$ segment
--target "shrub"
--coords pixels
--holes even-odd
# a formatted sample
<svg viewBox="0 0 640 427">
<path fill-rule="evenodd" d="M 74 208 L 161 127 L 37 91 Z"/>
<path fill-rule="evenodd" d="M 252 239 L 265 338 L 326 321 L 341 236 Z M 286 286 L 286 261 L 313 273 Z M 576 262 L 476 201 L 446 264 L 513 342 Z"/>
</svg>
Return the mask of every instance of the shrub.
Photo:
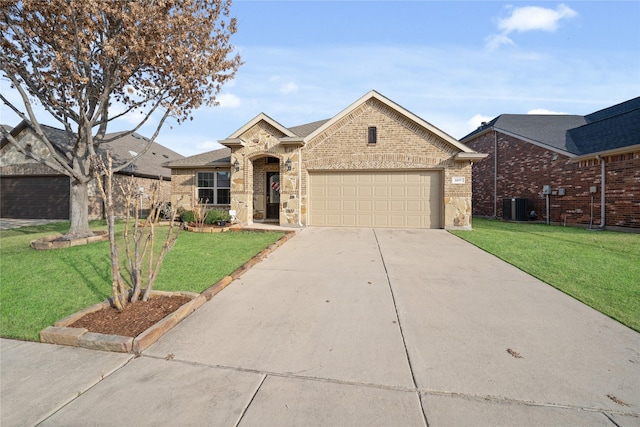
<svg viewBox="0 0 640 427">
<path fill-rule="evenodd" d="M 190 223 L 195 221 L 195 214 L 193 210 L 189 210 L 182 212 L 180 215 L 181 221 L 184 223 Z"/>
<path fill-rule="evenodd" d="M 219 221 L 230 221 L 231 218 L 227 211 L 225 211 L 218 209 L 214 209 L 206 213 L 205 224 L 214 224 L 218 222 Z"/>
</svg>

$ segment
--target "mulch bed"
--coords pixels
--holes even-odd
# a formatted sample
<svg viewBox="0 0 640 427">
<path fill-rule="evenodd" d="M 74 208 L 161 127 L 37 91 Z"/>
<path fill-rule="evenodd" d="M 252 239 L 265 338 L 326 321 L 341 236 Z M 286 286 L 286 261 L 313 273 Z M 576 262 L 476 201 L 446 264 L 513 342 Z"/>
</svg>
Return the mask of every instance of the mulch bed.
<svg viewBox="0 0 640 427">
<path fill-rule="evenodd" d="M 69 326 L 75 328 L 85 328 L 90 332 L 123 336 L 134 338 L 156 323 L 177 309 L 192 299 L 182 296 L 159 296 L 150 298 L 148 301 L 140 301 L 128 304 L 122 312 L 112 307 L 97 311 L 86 315 Z"/>
</svg>

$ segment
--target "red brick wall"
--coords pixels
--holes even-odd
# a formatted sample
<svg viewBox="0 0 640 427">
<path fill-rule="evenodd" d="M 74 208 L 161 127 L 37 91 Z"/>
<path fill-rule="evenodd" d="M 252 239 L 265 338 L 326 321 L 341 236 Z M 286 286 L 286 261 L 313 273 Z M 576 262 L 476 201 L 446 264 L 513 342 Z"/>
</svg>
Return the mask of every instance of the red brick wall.
<svg viewBox="0 0 640 427">
<path fill-rule="evenodd" d="M 550 222 L 588 225 L 591 220 L 591 186 L 597 186 L 597 192 L 593 194 L 593 226 L 600 226 L 601 176 L 601 166 L 599 161 L 572 162 L 569 157 L 501 133 L 489 132 L 467 143 L 473 150 L 490 154 L 487 158 L 473 164 L 473 214 L 481 216 L 495 216 L 502 218 L 502 203 L 505 198 L 521 197 L 528 199 L 528 211 L 536 210 L 538 220 L 546 220 L 546 201 L 542 191 L 543 185 L 551 185 L 554 194 L 549 196 Z M 606 226 L 640 227 L 640 152 L 619 156 L 606 157 Z M 497 205 L 494 213 L 494 163 L 497 150 Z M 565 191 L 564 197 L 557 194 L 562 187 Z"/>
</svg>

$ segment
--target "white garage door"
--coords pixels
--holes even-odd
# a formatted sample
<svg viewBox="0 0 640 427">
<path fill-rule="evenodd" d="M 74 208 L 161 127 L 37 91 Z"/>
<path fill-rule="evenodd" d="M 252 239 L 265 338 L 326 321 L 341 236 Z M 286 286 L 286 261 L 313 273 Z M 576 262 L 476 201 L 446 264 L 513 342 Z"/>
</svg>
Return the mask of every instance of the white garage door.
<svg viewBox="0 0 640 427">
<path fill-rule="evenodd" d="M 310 213 L 309 224 L 315 226 L 389 227 L 404 228 L 441 228 L 442 196 L 441 171 L 404 171 L 400 172 L 374 171 L 342 172 L 320 172 L 310 173 Z"/>
</svg>

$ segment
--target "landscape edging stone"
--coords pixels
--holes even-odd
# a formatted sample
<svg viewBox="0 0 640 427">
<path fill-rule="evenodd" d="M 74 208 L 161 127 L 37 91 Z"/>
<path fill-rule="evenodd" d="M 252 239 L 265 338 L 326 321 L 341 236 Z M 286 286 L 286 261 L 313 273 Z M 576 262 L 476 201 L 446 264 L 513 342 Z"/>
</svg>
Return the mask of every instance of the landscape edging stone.
<svg viewBox="0 0 640 427">
<path fill-rule="evenodd" d="M 90 349 L 117 352 L 138 354 L 155 342 L 180 322 L 212 298 L 245 272 L 287 241 L 297 232 L 287 230 L 284 235 L 277 241 L 263 250 L 236 270 L 230 276 L 226 276 L 201 293 L 183 292 L 152 291 L 152 295 L 161 296 L 186 296 L 193 299 L 134 338 L 115 335 L 93 333 L 83 328 L 74 328 L 68 327 L 83 316 L 110 306 L 110 300 L 104 301 L 93 305 L 56 322 L 39 333 L 41 342 L 53 344 L 80 347 Z"/>
</svg>

